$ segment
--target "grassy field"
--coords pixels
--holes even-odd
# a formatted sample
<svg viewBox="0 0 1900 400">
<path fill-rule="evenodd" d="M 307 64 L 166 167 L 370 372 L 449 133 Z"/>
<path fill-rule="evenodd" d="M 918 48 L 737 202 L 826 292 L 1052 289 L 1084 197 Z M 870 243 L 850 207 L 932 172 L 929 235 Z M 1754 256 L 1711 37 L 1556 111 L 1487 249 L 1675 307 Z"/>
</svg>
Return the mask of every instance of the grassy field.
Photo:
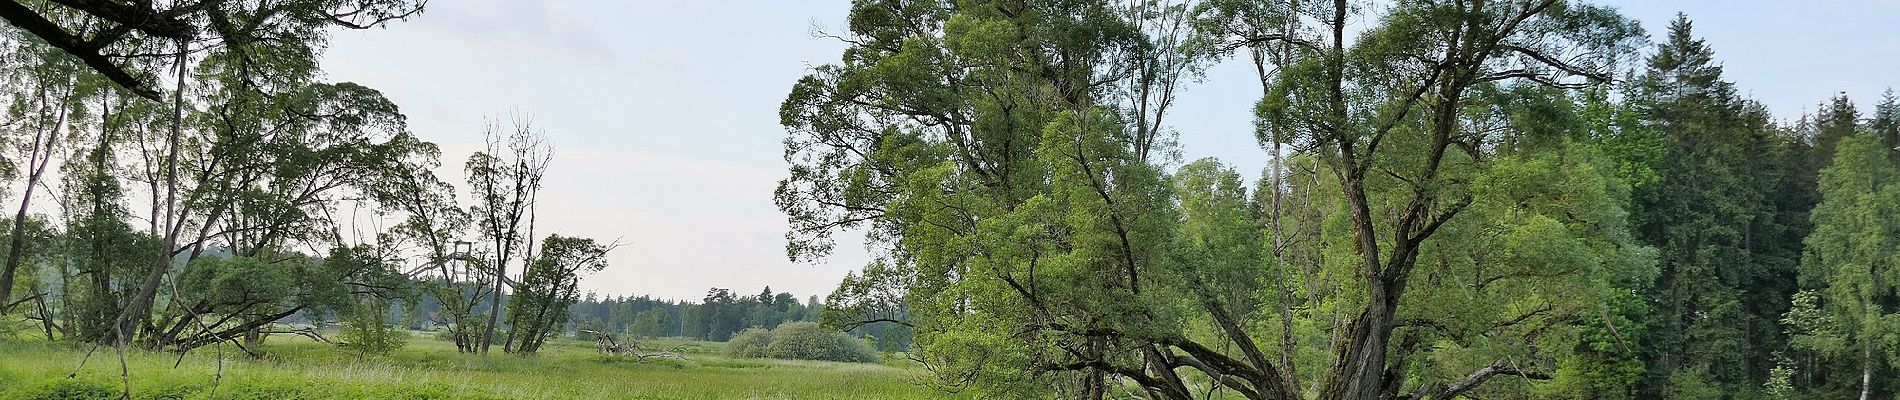
<svg viewBox="0 0 1900 400">
<path fill-rule="evenodd" d="M 128 353 L 133 398 L 140 399 L 816 399 L 913 399 L 957 397 L 920 386 L 917 368 L 898 365 L 726 358 L 721 342 L 656 341 L 653 347 L 687 346 L 687 361 L 663 360 L 638 363 L 595 355 L 592 343 L 565 339 L 550 342 L 540 356 L 524 357 L 500 354 L 481 356 L 457 354 L 450 343 L 418 335 L 404 348 L 388 356 L 359 358 L 343 350 L 281 334 L 262 346 L 263 358 L 245 358 L 228 348 L 221 381 L 213 387 L 217 358 L 210 348 L 188 354 L 176 368 L 177 354 Z M 116 353 L 106 347 L 95 353 L 73 379 L 65 378 L 79 366 L 87 348 L 66 344 L 0 339 L 0 399 L 117 399 L 120 391 L 120 368 Z"/>
</svg>

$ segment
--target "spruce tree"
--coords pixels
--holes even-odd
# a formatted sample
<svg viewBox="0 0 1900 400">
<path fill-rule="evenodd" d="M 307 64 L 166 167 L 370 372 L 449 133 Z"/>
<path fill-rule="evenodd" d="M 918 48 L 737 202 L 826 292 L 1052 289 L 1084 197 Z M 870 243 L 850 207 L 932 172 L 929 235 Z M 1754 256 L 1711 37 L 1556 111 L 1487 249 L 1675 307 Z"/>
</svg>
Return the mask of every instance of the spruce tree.
<svg viewBox="0 0 1900 400">
<path fill-rule="evenodd" d="M 1789 164 L 1806 151 L 1775 129 L 1761 105 L 1738 97 L 1734 85 L 1724 79 L 1711 47 L 1693 35 L 1691 22 L 1680 14 L 1635 84 L 1632 99 L 1649 129 L 1660 135 L 1665 154 L 1653 167 L 1661 179 L 1637 197 L 1639 237 L 1659 249 L 1660 277 L 1647 295 L 1653 311 L 1643 344 L 1650 373 L 1639 397 L 1694 398 L 1706 394 L 1735 393 L 1757 389 L 1786 341 L 1777 322 L 1787 308 L 1799 246 L 1782 243 L 1805 235 L 1799 211 L 1812 202 L 1799 180 L 1804 169 Z"/>
</svg>

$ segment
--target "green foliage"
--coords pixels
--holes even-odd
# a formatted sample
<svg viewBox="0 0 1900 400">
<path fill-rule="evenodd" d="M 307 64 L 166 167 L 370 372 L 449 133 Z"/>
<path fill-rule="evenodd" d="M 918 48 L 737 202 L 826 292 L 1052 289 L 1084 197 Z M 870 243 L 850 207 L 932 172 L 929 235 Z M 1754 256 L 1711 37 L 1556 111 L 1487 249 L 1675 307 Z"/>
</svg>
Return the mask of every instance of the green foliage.
<svg viewBox="0 0 1900 400">
<path fill-rule="evenodd" d="M 180 302 L 199 305 L 188 311 L 169 309 L 156 322 L 172 326 L 185 326 L 222 321 L 228 324 L 211 331 L 182 328 L 149 338 L 159 346 L 191 348 L 217 342 L 215 337 L 232 335 L 258 328 L 301 311 L 305 311 L 317 316 L 354 314 L 364 307 L 361 302 L 385 302 L 408 296 L 407 279 L 384 261 L 376 248 L 365 246 L 335 248 L 325 257 L 317 259 L 293 255 L 269 259 L 245 256 L 197 258 L 181 269 L 177 281 Z M 384 316 L 388 313 L 388 304 L 377 305 Z M 359 300 L 359 295 L 377 300 Z M 198 332 L 185 335 L 179 332 Z"/>
<path fill-rule="evenodd" d="M 338 337 L 347 347 L 361 354 L 372 355 L 386 355 L 406 345 L 410 336 L 407 330 L 388 324 L 389 307 L 386 300 L 374 299 L 359 301 L 344 322 L 342 330 Z"/>
<path fill-rule="evenodd" d="M 297 277 L 314 272 L 316 262 L 299 258 L 275 262 L 248 257 L 200 258 L 181 271 L 178 279 L 181 292 L 191 294 L 191 300 L 223 305 L 228 304 L 230 309 L 212 311 L 239 312 L 246 305 L 259 303 L 276 304 L 287 302 L 291 296 Z"/>
<path fill-rule="evenodd" d="M 453 378 L 335 360 L 326 347 L 266 345 L 277 359 L 318 359 L 308 367 L 257 363 L 221 388 L 202 383 L 203 370 L 170 372 L 133 390 L 157 398 L 476 398 L 591 396 L 634 375 L 684 379 L 704 370 L 825 392 L 777 392 L 750 386 L 629 393 L 633 397 L 886 397 L 899 392 L 834 390 L 881 366 L 720 359 L 624 364 L 558 335 L 570 321 L 585 330 L 721 340 L 731 357 L 873 362 L 878 350 L 913 350 L 932 383 L 993 397 L 1200 397 L 1198 391 L 1277 400 L 1395 398 L 1893 398 L 1900 345 L 1900 106 L 1891 91 L 1866 115 L 1843 93 L 1794 126 L 1779 126 L 1725 76 L 1713 51 L 1680 16 L 1617 97 L 1606 84 L 1640 43 L 1641 29 L 1611 8 L 1572 1 L 1293 2 L 1210 0 L 1189 2 L 1005 0 L 852 2 L 841 62 L 816 67 L 792 86 L 779 110 L 790 173 L 773 198 L 790 219 L 787 253 L 796 262 L 827 256 L 838 232 L 862 232 L 875 254 L 821 304 L 786 293 L 712 288 L 699 302 L 579 296 L 577 280 L 604 267 L 609 244 L 550 235 L 531 258 L 535 196 L 551 153 L 531 126 L 489 127 L 487 147 L 463 164 L 474 204 L 457 205 L 455 187 L 435 178 L 441 149 L 410 134 L 400 108 L 372 87 L 323 80 L 320 60 L 331 26 L 367 27 L 420 10 L 420 1 L 293 1 L 212 2 L 140 17 L 100 11 L 119 2 L 35 1 L 30 11 L 94 34 L 91 50 L 48 47 L 47 30 L 0 32 L 6 126 L 0 176 L 31 190 L 50 159 L 62 157 L 56 217 L 12 216 L 0 304 L 15 291 L 46 295 L 0 322 L 0 337 L 37 337 L 17 317 L 39 318 L 45 337 L 107 343 L 124 307 L 136 347 L 185 353 L 292 317 L 345 320 L 340 339 L 395 366 L 457 371 Z M 1253 187 L 1217 159 L 1182 162 L 1165 121 L 1180 84 L 1244 49 L 1261 75 L 1255 134 L 1274 162 Z M 67 355 L 65 349 L 0 348 L 0 384 L 0 398 L 118 398 L 111 373 L 59 379 L 41 359 Z M 78 59 L 89 50 L 152 54 L 195 34 L 178 104 L 160 104 L 148 82 L 103 73 L 163 65 Z M 433 298 L 443 337 L 465 353 L 489 346 L 551 357 L 486 360 L 403 347 L 409 334 L 387 323 L 393 301 L 420 316 L 418 289 Z M 372 244 L 342 243 L 341 199 L 358 199 L 401 220 Z M 541 382 L 547 393 L 500 387 L 464 390 L 462 373 L 502 382 Z M 163 355 L 132 351 L 136 368 L 160 372 Z M 419 386 L 324 373 L 359 368 Z M 473 227 L 485 242 L 478 252 L 452 245 Z M 420 252 L 423 280 L 391 261 Z M 135 17 L 161 26 L 99 31 Z M 522 266 L 512 294 L 502 295 L 512 266 Z M 827 367 L 819 380 L 783 369 Z M 901 380 L 877 374 L 879 390 Z M 192 32 L 162 34 L 168 23 Z"/>
<path fill-rule="evenodd" d="M 1796 399 L 1799 393 L 1793 383 L 1796 367 L 1791 359 L 1782 356 L 1779 364 L 1769 372 L 1769 376 L 1762 389 L 1765 399 L 1782 400 Z"/>
<path fill-rule="evenodd" d="M 1636 232 L 1643 241 L 1659 249 L 1660 276 L 1643 295 L 1651 304 L 1643 359 L 1651 371 L 1638 394 L 1643 397 L 1659 397 L 1669 393 L 1753 393 L 1763 386 L 1764 373 L 1777 364 L 1774 355 L 1786 349 L 1787 339 L 1778 323 L 1790 307 L 1788 301 L 1797 287 L 1793 275 L 1807 227 L 1802 213 L 1813 205 L 1812 163 L 1806 159 L 1810 145 L 1779 133 L 1759 104 L 1740 98 L 1733 83 L 1726 81 L 1710 47 L 1695 36 L 1687 17 L 1679 17 L 1633 84 L 1629 98 L 1644 122 L 1639 132 L 1655 132 L 1664 150 L 1662 158 L 1642 157 L 1661 177 L 1636 195 Z"/>
<path fill-rule="evenodd" d="M 1105 397 L 1136 386 L 1156 398 L 1190 398 L 1206 382 L 1257 399 L 1345 399 L 1497 393 L 1444 386 L 1490 365 L 1512 365 L 1544 371 L 1573 366 L 1610 379 L 1602 389 L 1628 391 L 1633 339 L 1599 326 L 1645 314 L 1627 298 L 1653 275 L 1653 252 L 1628 234 L 1628 188 L 1615 166 L 1588 145 L 1592 124 L 1609 118 L 1578 111 L 1580 100 L 1558 89 L 1601 83 L 1617 58 L 1632 52 L 1641 30 L 1609 8 L 1566 2 L 1400 2 L 1372 11 L 1336 4 L 1214 1 L 1196 4 L 1033 1 L 979 2 L 871 2 L 854 3 L 844 62 L 820 67 L 793 85 L 780 109 L 791 176 L 777 188 L 778 206 L 790 217 L 788 256 L 803 261 L 829 252 L 833 233 L 861 228 L 876 257 L 827 299 L 826 324 L 843 328 L 891 320 L 916 329 L 915 354 L 944 386 L 978 389 L 993 397 Z M 1209 159 L 1176 168 L 1163 118 L 1176 83 L 1241 47 L 1251 50 L 1267 92 L 1257 107 L 1262 146 L 1301 162 L 1269 171 L 1276 181 L 1250 193 L 1236 173 Z M 1344 18 L 1365 22 L 1348 42 Z"/>
<path fill-rule="evenodd" d="M 657 308 L 639 312 L 627 328 L 629 332 L 639 336 L 652 337 L 668 336 L 675 329 L 674 316 L 666 310 Z"/>
<path fill-rule="evenodd" d="M 64 313 L 73 338 L 83 341 L 95 341 L 108 338 L 111 330 L 110 324 L 135 283 L 136 274 L 147 268 L 163 246 L 163 239 L 135 229 L 124 219 L 130 215 L 122 200 L 123 190 L 117 176 L 110 170 L 93 163 L 67 163 L 62 186 L 74 203 L 85 205 L 69 209 L 63 234 L 64 256 L 72 261 L 71 270 L 61 269 L 59 273 L 84 278 L 71 280 L 62 288 Z M 106 156 L 108 152 L 95 149 L 95 156 Z"/>
<path fill-rule="evenodd" d="M 1806 239 L 1807 249 L 1800 275 L 1803 286 L 1813 288 L 1795 295 L 1795 306 L 1784 317 L 1796 348 L 1810 352 L 1831 373 L 1810 375 L 1811 379 L 1799 383 L 1817 392 L 1845 397 L 1892 391 L 1878 377 L 1891 375 L 1892 365 L 1900 364 L 1900 301 L 1900 247 L 1900 192 L 1900 170 L 1881 138 L 1855 131 L 1854 121 L 1846 120 L 1848 132 L 1838 140 L 1830 165 L 1820 171 L 1819 188 L 1822 199 L 1811 213 L 1815 231 Z"/>
<path fill-rule="evenodd" d="M 770 357 L 767 350 L 772 343 L 773 337 L 770 331 L 755 327 L 742 330 L 726 342 L 727 354 L 734 357 L 759 358 L 765 358 Z"/>
<path fill-rule="evenodd" d="M 386 170 L 416 171 L 431 161 L 435 147 L 408 134 L 404 115 L 378 91 L 357 84 L 321 82 L 318 63 L 329 23 L 354 20 L 372 25 L 383 22 L 356 20 L 369 14 L 343 15 L 333 21 L 325 11 L 348 7 L 313 1 L 293 1 L 261 8 L 254 4 L 223 3 L 185 9 L 163 17 L 192 31 L 216 18 L 216 25 L 243 29 L 213 29 L 201 38 L 209 42 L 185 62 L 178 103 L 159 104 L 109 86 L 115 83 L 155 99 L 152 88 L 89 71 L 45 42 L 22 37 L 6 40 L 8 61 L 33 59 L 49 65 L 8 72 L 44 89 L 11 92 L 5 97 L 9 120 L 32 120 L 40 133 L 61 139 L 29 160 L 43 167 L 48 159 L 61 156 L 61 240 L 46 264 L 61 267 L 35 276 L 40 291 L 64 296 L 46 307 L 76 339 L 105 340 L 125 306 L 134 341 L 146 347 L 198 347 L 304 310 L 319 316 L 346 307 L 352 293 L 380 282 L 363 258 L 387 259 L 388 254 L 350 255 L 340 262 L 331 254 L 299 254 L 297 249 L 345 247 L 336 231 L 351 223 L 336 220 L 334 212 L 351 193 L 383 192 Z M 134 16 L 94 10 L 57 17 L 54 21 L 88 26 Z M 406 2 L 378 1 L 358 4 L 373 15 L 413 5 Z M 139 42 L 113 51 L 160 52 L 173 41 Z M 133 30 L 95 37 L 101 45 L 119 40 Z M 174 277 L 195 291 L 174 293 L 169 282 Z M 228 255 L 250 261 L 194 263 Z M 86 5 L 51 5 L 35 12 L 50 12 Z M 206 328 L 205 314 L 230 325 Z M 82 64 L 98 70 L 113 63 L 95 60 Z M 128 190 L 121 178 L 141 185 Z"/>
<path fill-rule="evenodd" d="M 809 299 L 801 302 L 794 294 L 780 292 L 755 295 L 737 295 L 732 289 L 709 289 L 709 296 L 698 302 L 658 299 L 647 296 L 587 296 L 569 307 L 570 320 L 600 323 L 604 331 L 623 332 L 648 338 L 671 337 L 686 337 L 702 339 L 728 338 L 747 327 L 769 327 L 790 321 L 818 321 L 823 306 Z M 894 344 L 902 343 L 903 332 L 894 330 L 887 332 L 853 331 L 862 334 L 886 333 Z"/>
<path fill-rule="evenodd" d="M 807 322 L 789 322 L 774 329 L 771 344 L 767 346 L 766 353 L 771 358 L 871 363 L 879 361 L 881 357 L 863 341 L 843 333 L 824 329 L 815 323 Z"/>
<path fill-rule="evenodd" d="M 607 267 L 605 256 L 614 245 L 601 245 L 590 239 L 551 235 L 543 241 L 539 258 L 529 265 L 515 291 L 507 303 L 509 331 L 504 347 L 507 351 L 534 354 L 548 338 L 559 333 L 569 318 L 568 307 L 579 300 L 578 283 L 580 276 L 597 272 Z"/>
<path fill-rule="evenodd" d="M 769 331 L 759 328 L 750 328 L 740 332 L 727 343 L 727 354 L 734 357 L 759 358 L 772 358 L 794 360 L 812 360 L 869 363 L 879 362 L 880 356 L 863 341 L 841 332 L 826 329 L 813 322 L 787 322 Z"/>
<path fill-rule="evenodd" d="M 1723 399 L 1726 392 L 1718 382 L 1711 382 L 1712 378 L 1708 372 L 1700 370 L 1678 371 L 1669 375 L 1665 393 L 1666 398 L 1688 400 L 1716 400 Z"/>
<path fill-rule="evenodd" d="M 1814 352 L 1827 357 L 1840 357 L 1848 355 L 1851 349 L 1847 344 L 1847 334 L 1831 312 L 1822 308 L 1822 295 L 1812 290 L 1805 290 L 1795 294 L 1791 308 L 1782 321 L 1791 334 L 1791 344 L 1796 348 Z"/>
</svg>

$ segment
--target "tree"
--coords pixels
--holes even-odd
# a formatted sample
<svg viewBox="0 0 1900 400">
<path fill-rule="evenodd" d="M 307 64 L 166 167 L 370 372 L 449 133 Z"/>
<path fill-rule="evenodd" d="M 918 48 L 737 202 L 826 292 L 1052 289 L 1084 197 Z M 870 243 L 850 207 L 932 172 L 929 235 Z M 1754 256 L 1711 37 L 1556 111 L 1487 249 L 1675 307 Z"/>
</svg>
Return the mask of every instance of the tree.
<svg viewBox="0 0 1900 400">
<path fill-rule="evenodd" d="M 300 1 L 268 4 L 204 2 L 154 15 L 138 5 L 123 7 L 87 3 L 72 7 L 102 21 L 120 23 L 90 40 L 116 45 L 127 31 L 152 32 L 139 27 L 162 21 L 185 21 L 206 26 L 219 34 L 194 53 L 187 47 L 199 30 L 187 25 L 154 45 L 126 50 L 162 55 L 176 72 L 169 111 L 138 111 L 126 125 L 143 125 L 143 129 L 124 129 L 116 142 L 139 146 L 138 162 L 129 175 L 149 187 L 148 230 L 164 244 L 117 313 L 114 341 L 124 343 L 132 336 L 171 329 L 144 324 L 155 314 L 188 313 L 187 304 L 157 304 L 161 287 L 174 268 L 202 255 L 208 243 L 225 242 L 239 255 L 254 256 L 304 244 L 319 252 L 338 243 L 328 209 L 342 192 L 363 193 L 387 163 L 406 162 L 420 142 L 407 134 L 400 112 L 378 92 L 359 85 L 318 83 L 320 49 L 331 23 L 363 22 L 380 25 L 388 7 L 408 7 L 408 3 L 378 2 L 343 5 Z M 156 98 L 156 91 L 113 76 L 111 70 L 90 59 L 87 63 L 138 96 Z M 26 28 L 59 47 L 58 33 Z M 0 4 L 11 22 L 28 10 Z M 179 50 L 166 54 L 163 45 L 177 44 Z M 349 14 L 350 6 L 362 6 L 363 14 Z M 85 52 L 63 47 L 85 61 Z M 187 81 L 196 83 L 187 102 Z M 117 16 L 107 9 L 131 12 Z"/>
<path fill-rule="evenodd" d="M 863 228 L 881 257 L 840 285 L 826 314 L 853 320 L 879 298 L 902 298 L 908 323 L 917 327 L 916 353 L 947 385 L 976 386 L 998 396 L 1066 395 L 1101 399 L 1128 381 L 1152 398 L 1193 398 L 1189 382 L 1210 382 L 1249 398 L 1295 399 L 1314 386 L 1322 399 L 1384 398 L 1406 393 L 1454 398 L 1497 376 L 1545 377 L 1499 359 L 1436 368 L 1471 367 L 1448 381 L 1436 373 L 1410 380 L 1440 336 L 1427 322 L 1508 323 L 1524 348 L 1539 337 L 1528 326 L 1572 326 L 1571 309 L 1602 306 L 1594 295 L 1529 314 L 1571 278 L 1603 295 L 1627 273 L 1643 269 L 1640 247 L 1595 234 L 1621 228 L 1614 180 L 1593 173 L 1567 187 L 1538 186 L 1496 193 L 1476 182 L 1503 179 L 1524 164 L 1583 168 L 1593 157 L 1555 145 L 1520 150 L 1498 146 L 1501 133 L 1540 128 L 1502 115 L 1510 104 L 1488 101 L 1487 94 L 1513 87 L 1583 88 L 1606 80 L 1615 57 L 1632 51 L 1637 29 L 1608 9 L 1556 1 L 1401 3 L 1382 8 L 1369 29 L 1347 43 L 1349 4 L 1244 3 L 1241 10 L 1249 19 L 1317 22 L 1290 30 L 1260 30 L 1242 38 L 1185 37 L 1189 17 L 1219 19 L 1231 15 L 1153 3 L 1003 1 L 995 2 L 862 2 L 855 5 L 844 63 L 819 67 L 795 85 L 781 109 L 792 176 L 777 191 L 778 204 L 793 219 L 788 252 L 796 261 L 825 253 L 840 228 Z M 1284 142 L 1312 161 L 1310 193 L 1327 193 L 1342 211 L 1325 220 L 1312 248 L 1326 255 L 1310 306 L 1337 311 L 1330 323 L 1314 314 L 1288 328 L 1250 306 L 1289 300 L 1291 290 L 1257 294 L 1246 289 L 1292 274 L 1260 274 L 1265 237 L 1241 192 L 1217 167 L 1193 164 L 1169 178 L 1164 117 L 1173 82 L 1197 69 L 1195 60 L 1243 46 L 1287 45 L 1260 105 L 1263 146 Z M 1489 223 L 1563 239 L 1565 254 L 1598 254 L 1591 268 L 1561 270 L 1559 277 L 1498 275 L 1514 290 L 1490 293 L 1507 301 L 1475 309 L 1476 315 L 1411 322 L 1425 296 L 1456 285 L 1429 280 L 1407 295 L 1414 270 L 1478 269 L 1436 249 L 1458 243 L 1434 237 L 1443 229 L 1477 229 Z M 1330 325 L 1319 340 L 1294 343 L 1257 327 L 1298 332 L 1301 324 Z M 1567 207 L 1526 208 L 1508 194 L 1538 199 L 1584 196 L 1589 199 Z M 1532 270 L 1548 261 L 1529 257 L 1511 265 Z M 1197 193 L 1173 186 L 1175 179 L 1194 183 Z M 1562 145 L 1566 137 L 1546 134 L 1535 138 Z M 1284 198 L 1277 188 L 1257 196 Z M 1470 359 L 1500 355 L 1466 352 Z"/>
<path fill-rule="evenodd" d="M 343 3 L 326 1 L 240 2 L 215 0 L 164 4 L 81 1 L 0 1 L 0 16 L 16 29 L 6 30 L 8 112 L 34 133 L 19 149 L 27 179 L 18 214 L 26 214 L 55 158 L 63 156 L 60 215 L 64 220 L 54 256 L 42 253 L 47 243 L 19 244 L 24 225 L 14 224 L 5 269 L 0 276 L 0 299 L 10 298 L 16 273 L 32 262 L 59 267 L 41 275 L 56 279 L 61 300 L 49 306 L 41 292 L 50 281 L 29 275 L 23 283 L 36 294 L 39 317 L 50 339 L 56 329 L 81 339 L 183 351 L 253 333 L 270 322 L 299 312 L 330 313 L 340 310 L 336 299 L 354 294 L 396 292 L 387 262 L 397 249 L 346 243 L 335 211 L 344 203 L 363 199 L 391 182 L 385 171 L 415 171 L 421 158 L 433 164 L 434 147 L 409 135 L 401 112 L 377 91 L 356 84 L 320 82 L 319 60 L 330 27 L 367 28 L 418 14 L 424 2 L 402 0 Z M 170 105 L 140 99 L 160 100 L 160 83 L 169 84 Z M 205 292 L 187 293 L 178 286 L 192 286 Z M 261 282 L 288 285 L 272 288 L 257 286 Z"/>
<path fill-rule="evenodd" d="M 656 337 L 673 336 L 676 328 L 676 320 L 671 313 L 664 309 L 654 308 L 638 313 L 629 327 L 629 332 L 639 336 L 652 338 Z"/>
<path fill-rule="evenodd" d="M 1876 105 L 1874 114 L 1868 122 L 1868 128 L 1875 137 L 1880 139 L 1883 146 L 1891 149 L 1900 148 L 1900 97 L 1897 97 L 1890 87 L 1883 94 L 1881 102 Z"/>
<path fill-rule="evenodd" d="M 724 341 L 728 339 L 735 333 L 744 327 L 742 321 L 745 315 L 744 311 L 739 309 L 740 305 L 739 299 L 728 289 L 722 288 L 711 288 L 708 292 L 700 306 L 695 308 L 694 318 L 686 319 L 699 326 L 693 331 L 699 334 L 694 336 L 705 340 Z"/>
<path fill-rule="evenodd" d="M 386 211 L 400 213 L 404 216 L 384 238 L 386 248 L 418 247 L 423 251 L 424 263 L 405 274 L 418 281 L 422 292 L 440 304 L 436 322 L 444 326 L 459 352 L 473 352 L 477 350 L 477 335 L 485 333 L 472 328 L 482 325 L 469 323 L 477 318 L 476 309 L 491 294 L 489 282 L 470 265 L 483 259 L 472 253 L 472 244 L 459 240 L 472 221 L 470 214 L 457 205 L 455 187 L 438 179 L 432 171 L 440 166 L 439 159 L 440 151 L 432 143 L 419 146 L 415 163 L 394 165 L 382 171 L 381 184 L 370 188 L 369 196 Z"/>
<path fill-rule="evenodd" d="M 798 303 L 796 297 L 788 292 L 782 292 L 774 295 L 768 303 L 772 305 L 777 312 L 784 313 L 789 311 L 795 307 L 801 307 Z"/>
<path fill-rule="evenodd" d="M 1862 116 L 1855 106 L 1853 101 L 1844 93 L 1840 93 L 1830 99 L 1820 107 L 1816 125 L 1814 141 L 1815 153 L 1819 167 L 1824 167 L 1831 164 L 1836 145 L 1842 140 L 1857 133 L 1861 126 Z"/>
<path fill-rule="evenodd" d="M 317 249 L 348 246 L 340 231 L 343 223 L 334 219 L 337 197 L 367 192 L 380 183 L 386 169 L 405 169 L 430 147 L 406 132 L 399 112 L 378 91 L 353 84 L 313 84 L 272 96 L 262 96 L 241 87 L 243 78 L 226 75 L 223 83 L 212 87 L 232 90 L 210 97 L 216 101 L 202 116 L 208 125 L 194 132 L 207 146 L 181 152 L 179 165 L 190 171 L 179 207 L 165 206 L 166 223 L 159 230 L 165 237 L 184 239 L 168 250 L 185 264 L 198 259 L 215 240 L 236 256 L 275 259 L 295 252 L 289 249 L 305 246 Z M 157 311 L 163 322 L 184 323 L 197 307 L 216 307 L 169 302 Z M 181 330 L 176 325 L 144 324 L 136 335 Z M 153 345 L 170 344 L 163 333 L 160 340 L 146 342 Z M 136 316 L 139 302 L 122 311 Z M 282 315 L 290 315 L 297 306 L 291 305 Z M 147 299 L 142 292 L 134 300 Z M 145 288 L 153 282 L 148 274 Z M 154 170 L 148 177 L 162 176 Z M 154 178 L 154 193 L 160 192 Z M 166 186 L 176 184 L 167 177 Z"/>
<path fill-rule="evenodd" d="M 591 239 L 550 235 L 544 240 L 539 258 L 529 265 L 508 304 L 510 330 L 504 343 L 504 352 L 534 354 L 548 337 L 558 334 L 569 317 L 568 307 L 579 300 L 578 283 L 581 276 L 597 272 L 608 266 L 605 255 L 619 244 L 600 244 Z M 518 337 L 520 346 L 515 346 Z"/>
<path fill-rule="evenodd" d="M 60 250 L 66 262 L 60 262 L 61 304 L 69 337 L 96 342 L 108 341 L 115 337 L 112 323 L 123 305 L 133 296 L 131 288 L 138 287 L 137 274 L 150 268 L 150 261 L 164 252 L 162 239 L 133 227 L 127 221 L 132 215 L 125 198 L 125 188 L 120 178 L 129 168 L 120 165 L 114 149 L 130 122 L 141 121 L 140 114 L 148 115 L 152 108 L 135 106 L 112 113 L 93 137 L 93 146 L 75 150 L 72 158 L 85 161 L 62 164 L 61 203 L 63 226 Z"/>
<path fill-rule="evenodd" d="M 356 350 L 359 356 L 370 355 L 386 355 L 406 345 L 409 333 L 400 327 L 392 327 L 388 322 L 390 299 L 378 297 L 372 297 L 368 299 L 358 301 L 348 310 L 339 338 L 344 346 Z"/>
<path fill-rule="evenodd" d="M 533 262 L 534 212 L 542 178 L 552 157 L 551 149 L 546 146 L 545 137 L 526 122 L 516 121 L 511 131 L 503 132 L 499 126 L 491 124 L 484 131 L 488 149 L 470 156 L 465 167 L 469 187 L 475 203 L 469 211 L 482 238 L 488 242 L 490 258 L 484 263 L 493 279 L 494 300 L 490 305 L 487 320 L 478 351 L 484 355 L 495 338 L 494 334 L 501 312 L 503 287 L 510 279 L 507 274 L 508 265 L 518 257 L 526 264 Z"/>
<path fill-rule="evenodd" d="M 1801 279 L 1804 287 L 1812 288 L 1796 296 L 1808 296 L 1787 318 L 1797 346 L 1831 360 L 1843 360 L 1850 366 L 1838 374 L 1810 384 L 1817 393 L 1829 387 L 1853 387 L 1861 400 L 1890 395 L 1893 389 L 1876 381 L 1876 376 L 1891 376 L 1892 365 L 1900 364 L 1900 303 L 1893 294 L 1900 290 L 1900 224 L 1900 185 L 1894 184 L 1900 173 L 1882 139 L 1860 131 L 1842 136 L 1833 155 L 1831 164 L 1820 172 L 1821 203 L 1811 213 L 1816 228 L 1806 241 L 1808 250 L 1802 264 Z"/>
<path fill-rule="evenodd" d="M 0 267 L 0 314 L 4 314 L 13 303 L 12 296 L 16 275 L 26 257 L 28 212 L 48 168 L 59 154 L 59 147 L 71 130 L 80 125 L 77 120 L 85 118 L 84 93 L 96 91 L 82 84 L 83 75 L 73 59 L 31 42 L 20 41 L 6 52 L 37 55 L 34 65 L 9 66 L 22 82 L 11 82 L 20 86 L 10 99 L 14 106 L 7 110 L 8 121 L 26 121 L 16 132 L 8 132 L 9 136 L 19 134 L 16 142 L 25 144 L 11 160 L 23 160 L 25 165 L 11 167 L 24 169 L 26 173 L 19 205 L 11 220 L 4 265 Z"/>
<path fill-rule="evenodd" d="M 1630 99 L 1646 124 L 1661 140 L 1664 154 L 1653 167 L 1661 179 L 1638 196 L 1638 237 L 1659 249 L 1660 276 L 1646 295 L 1653 311 L 1643 344 L 1650 373 L 1641 392 L 1642 397 L 1684 396 L 1688 392 L 1734 393 L 1758 389 L 1787 341 L 1777 323 L 1795 287 L 1792 273 L 1801 252 L 1798 238 L 1805 236 L 1804 211 L 1812 205 L 1812 163 L 1802 158 L 1822 150 L 1802 141 L 1779 137 L 1762 106 L 1740 98 L 1732 83 L 1725 81 L 1708 45 L 1694 36 L 1689 19 L 1679 15 L 1634 85 Z"/>
</svg>

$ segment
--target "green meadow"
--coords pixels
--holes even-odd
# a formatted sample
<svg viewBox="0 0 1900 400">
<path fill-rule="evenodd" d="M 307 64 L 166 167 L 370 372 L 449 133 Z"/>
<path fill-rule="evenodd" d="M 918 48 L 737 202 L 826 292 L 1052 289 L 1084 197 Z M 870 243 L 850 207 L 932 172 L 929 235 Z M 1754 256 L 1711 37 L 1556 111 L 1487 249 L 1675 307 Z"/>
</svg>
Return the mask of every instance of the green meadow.
<svg viewBox="0 0 1900 400">
<path fill-rule="evenodd" d="M 732 358 L 724 355 L 724 343 L 675 340 L 644 342 L 643 347 L 670 348 L 683 345 L 685 360 L 653 359 L 637 363 L 625 358 L 596 355 L 593 343 L 569 339 L 555 339 L 536 356 L 458 354 L 451 343 L 418 335 L 407 346 L 388 355 L 362 357 L 334 347 L 292 336 L 276 335 L 255 349 L 261 356 L 251 357 L 228 345 L 224 350 L 221 379 L 216 347 L 208 347 L 181 357 L 174 353 L 129 352 L 125 357 L 132 399 L 927 399 L 960 397 L 921 385 L 921 369 L 896 360 L 877 364 Z M 111 347 L 100 348 L 81 365 L 90 346 L 34 341 L 0 341 L 0 399 L 120 399 L 122 387 L 118 355 Z"/>
</svg>

